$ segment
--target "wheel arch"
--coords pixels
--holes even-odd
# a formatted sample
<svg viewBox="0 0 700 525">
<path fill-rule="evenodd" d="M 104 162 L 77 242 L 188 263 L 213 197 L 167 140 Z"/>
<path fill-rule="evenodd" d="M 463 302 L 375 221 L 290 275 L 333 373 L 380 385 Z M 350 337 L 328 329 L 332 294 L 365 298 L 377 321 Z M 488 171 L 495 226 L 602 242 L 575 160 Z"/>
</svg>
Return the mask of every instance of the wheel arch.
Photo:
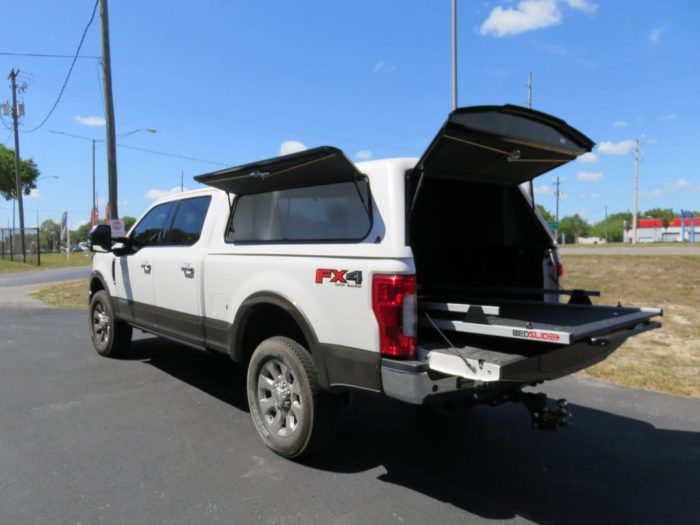
<svg viewBox="0 0 700 525">
<path fill-rule="evenodd" d="M 88 304 L 95 293 L 101 290 L 105 290 L 111 296 L 110 291 L 106 281 L 103 276 L 99 271 L 94 271 L 91 273 L 88 292 Z"/>
<path fill-rule="evenodd" d="M 238 309 L 232 327 L 232 335 L 231 356 L 234 361 L 246 364 L 257 346 L 262 340 L 275 336 L 286 336 L 296 341 L 310 352 L 316 367 L 320 386 L 325 389 L 329 388 L 329 383 L 327 370 L 316 334 L 306 316 L 296 305 L 281 295 L 271 292 L 258 292 L 247 298 Z"/>
</svg>

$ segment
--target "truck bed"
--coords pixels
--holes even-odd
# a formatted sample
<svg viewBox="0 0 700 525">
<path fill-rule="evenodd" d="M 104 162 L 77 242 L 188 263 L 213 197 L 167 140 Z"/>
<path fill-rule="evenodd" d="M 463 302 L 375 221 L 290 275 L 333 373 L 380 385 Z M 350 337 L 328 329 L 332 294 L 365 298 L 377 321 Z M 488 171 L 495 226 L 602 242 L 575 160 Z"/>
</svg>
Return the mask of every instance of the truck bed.
<svg viewBox="0 0 700 525">
<path fill-rule="evenodd" d="M 651 308 L 634 308 L 626 307 L 535 302 L 531 301 L 499 301 L 487 305 L 459 302 L 446 302 L 422 298 L 419 302 L 419 325 L 426 327 L 437 327 L 443 330 L 472 334 L 528 340 L 544 343 L 566 345 L 612 332 L 647 321 L 651 318 L 662 314 L 662 310 Z"/>
<path fill-rule="evenodd" d="M 558 377 L 585 367 L 606 357 L 629 337 L 660 326 L 650 319 L 663 314 L 660 309 L 519 301 L 501 301 L 487 305 L 459 302 L 440 301 L 433 298 L 419 298 L 419 327 L 432 329 L 440 335 L 422 346 L 422 353 L 432 370 L 469 379 L 484 381 L 514 380 L 533 381 Z"/>
</svg>

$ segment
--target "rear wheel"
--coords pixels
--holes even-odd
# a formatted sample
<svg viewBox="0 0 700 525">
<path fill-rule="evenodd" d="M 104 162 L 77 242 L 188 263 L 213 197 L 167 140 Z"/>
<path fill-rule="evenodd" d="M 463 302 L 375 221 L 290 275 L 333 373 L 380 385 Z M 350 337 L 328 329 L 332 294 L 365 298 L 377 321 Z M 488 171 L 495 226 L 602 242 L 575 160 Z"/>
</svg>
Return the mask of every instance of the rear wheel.
<svg viewBox="0 0 700 525">
<path fill-rule="evenodd" d="M 111 299 L 108 293 L 104 290 L 100 290 L 93 295 L 90 304 L 90 334 L 93 345 L 98 354 L 107 357 L 115 357 L 126 352 L 130 345 L 132 334 L 132 327 L 122 322 L 117 321 L 115 317 Z"/>
<path fill-rule="evenodd" d="M 273 337 L 262 342 L 255 350 L 250 361 L 247 374 L 247 391 L 250 410 L 255 427 L 264 443 L 277 454 L 289 458 L 297 458 L 310 454 L 322 441 L 326 431 L 328 403 L 327 394 L 322 392 L 318 384 L 317 373 L 312 357 L 306 349 L 296 342 L 286 337 Z"/>
</svg>

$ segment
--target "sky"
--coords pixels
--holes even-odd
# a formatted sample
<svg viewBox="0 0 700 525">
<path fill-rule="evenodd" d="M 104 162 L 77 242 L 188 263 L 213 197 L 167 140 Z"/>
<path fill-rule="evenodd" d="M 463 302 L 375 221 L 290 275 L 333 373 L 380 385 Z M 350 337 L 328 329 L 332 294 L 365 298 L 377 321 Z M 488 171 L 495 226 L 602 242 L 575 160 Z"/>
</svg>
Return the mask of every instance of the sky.
<svg viewBox="0 0 700 525">
<path fill-rule="evenodd" d="M 322 144 L 340 147 L 353 161 L 421 155 L 452 109 L 451 0 L 354 0 L 350 2 L 263 0 L 138 1 L 112 0 L 109 6 L 112 67 L 117 145 L 119 215 L 139 216 L 155 197 L 174 191 L 198 187 L 193 176 Z M 700 210 L 700 173 L 695 156 L 700 144 L 700 3 L 696 0 L 576 0 L 458 1 L 458 105 L 528 104 L 528 73 L 533 75 L 532 108 L 560 117 L 596 142 L 593 153 L 535 180 L 536 201 L 555 213 L 554 178 L 561 181 L 560 217 L 577 213 L 592 222 L 633 207 L 634 141 L 640 140 L 639 210 L 656 207 Z M 100 61 L 99 9 L 89 29 L 62 96 L 48 120 L 37 130 L 55 103 L 92 12 L 96 0 L 26 1 L 5 3 L 0 41 L 0 74 L 18 68 L 25 113 L 20 122 L 21 157 L 34 159 L 42 173 L 36 191 L 24 200 L 26 227 L 67 213 L 73 229 L 89 219 L 92 197 L 92 139 L 105 140 Z M 108 194 L 105 143 L 96 142 L 96 185 L 102 217 Z M 12 224 L 13 202 L 0 200 L 0 226 Z M 12 149 L 11 119 L 3 117 L 0 141 Z M 9 79 L 0 91 L 0 102 L 10 101 Z M 33 57 L 24 54 L 66 55 L 70 58 Z"/>
</svg>

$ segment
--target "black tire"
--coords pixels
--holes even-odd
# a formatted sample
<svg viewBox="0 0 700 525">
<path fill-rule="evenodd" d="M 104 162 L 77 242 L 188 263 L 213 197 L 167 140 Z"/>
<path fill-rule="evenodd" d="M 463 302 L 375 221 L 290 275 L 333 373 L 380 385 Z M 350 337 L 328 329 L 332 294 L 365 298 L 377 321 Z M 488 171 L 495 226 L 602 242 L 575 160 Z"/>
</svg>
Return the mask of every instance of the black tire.
<svg viewBox="0 0 700 525">
<path fill-rule="evenodd" d="M 328 394 L 319 387 L 316 368 L 312 357 L 306 349 L 291 339 L 284 337 L 272 337 L 261 342 L 254 352 L 249 363 L 247 375 L 247 393 L 250 412 L 256 429 L 265 445 L 280 456 L 287 458 L 298 458 L 308 455 L 318 448 L 325 439 L 327 432 L 329 404 Z"/>
<path fill-rule="evenodd" d="M 90 334 L 93 346 L 98 354 L 107 357 L 116 357 L 125 353 L 130 346 L 132 335 L 132 327 L 122 322 L 116 320 L 111 298 L 106 290 L 100 290 L 92 295 L 89 310 L 90 316 L 89 320 Z"/>
</svg>

